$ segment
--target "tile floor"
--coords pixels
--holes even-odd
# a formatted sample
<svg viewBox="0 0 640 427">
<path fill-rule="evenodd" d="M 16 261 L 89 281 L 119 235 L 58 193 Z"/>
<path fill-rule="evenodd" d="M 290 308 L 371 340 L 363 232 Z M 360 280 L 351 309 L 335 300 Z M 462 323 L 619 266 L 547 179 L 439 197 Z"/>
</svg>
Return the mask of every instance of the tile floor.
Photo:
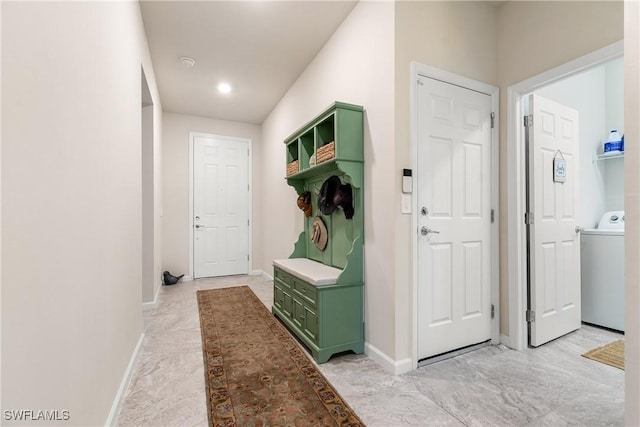
<svg viewBox="0 0 640 427">
<path fill-rule="evenodd" d="M 365 355 L 348 355 L 334 358 L 319 367 L 321 371 L 368 426 L 391 426 L 406 425 L 429 426 L 504 426 L 623 425 L 624 371 L 580 357 L 583 352 L 621 338 L 618 334 L 585 325 L 578 331 L 538 348 L 517 352 L 502 346 L 491 346 L 427 366 L 400 376 L 392 376 Z M 145 338 L 118 420 L 118 426 L 207 426 L 207 421 L 198 310 L 195 295 L 196 290 L 247 284 L 270 309 L 272 297 L 272 284 L 260 276 L 238 276 L 185 282 L 161 289 L 157 309 L 144 312 Z"/>
</svg>

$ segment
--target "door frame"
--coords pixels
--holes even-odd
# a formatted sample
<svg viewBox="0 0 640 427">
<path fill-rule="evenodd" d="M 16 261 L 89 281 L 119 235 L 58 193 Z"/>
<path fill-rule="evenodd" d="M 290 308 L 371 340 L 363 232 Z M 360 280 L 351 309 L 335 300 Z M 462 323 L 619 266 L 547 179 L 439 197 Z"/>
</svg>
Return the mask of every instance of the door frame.
<svg viewBox="0 0 640 427">
<path fill-rule="evenodd" d="M 524 96 L 544 86 L 621 56 L 624 54 L 624 41 L 619 41 L 508 87 L 507 92 L 507 208 L 508 215 L 507 228 L 507 254 L 516 254 L 508 257 L 507 263 L 508 277 L 508 336 L 502 335 L 499 340 L 507 346 L 516 350 L 522 350 L 528 348 L 528 327 L 525 315 L 527 305 L 526 252 L 526 228 L 524 222 L 526 189 L 525 184 L 525 152 L 522 122 L 523 112 L 522 105 Z"/>
<path fill-rule="evenodd" d="M 189 165 L 188 169 L 189 179 L 189 195 L 188 202 L 189 216 L 188 225 L 189 247 L 189 278 L 194 279 L 194 263 L 193 232 L 194 228 L 193 213 L 194 186 L 193 179 L 194 166 L 193 168 L 194 142 L 195 137 L 201 137 L 217 139 L 223 139 L 231 142 L 246 143 L 248 148 L 248 164 L 247 162 L 249 190 L 247 193 L 247 216 L 249 220 L 248 238 L 247 247 L 248 252 L 247 269 L 247 274 L 251 274 L 252 258 L 252 228 L 253 224 L 252 211 L 252 193 L 253 189 L 252 180 L 252 140 L 249 138 L 228 136 L 198 132 L 189 132 L 189 153 L 188 157 Z"/>
<path fill-rule="evenodd" d="M 494 211 L 494 221 L 492 225 L 491 236 L 491 303 L 495 308 L 495 315 L 492 320 L 491 333 L 491 344 L 498 344 L 500 339 L 499 328 L 500 324 L 499 289 L 499 163 L 498 151 L 499 133 L 499 88 L 491 85 L 417 62 L 412 60 L 410 74 L 410 145 L 414 187 L 411 196 L 411 213 L 412 271 L 411 305 L 412 345 L 411 361 L 413 369 L 417 369 L 418 365 L 418 239 L 418 217 L 417 184 L 419 175 L 417 154 L 418 148 L 418 140 L 417 81 L 420 76 L 430 78 L 471 90 L 489 95 L 491 99 L 491 109 L 495 113 L 493 133 L 491 131 L 491 166 L 492 174 L 490 186 L 491 190 L 491 206 Z"/>
</svg>

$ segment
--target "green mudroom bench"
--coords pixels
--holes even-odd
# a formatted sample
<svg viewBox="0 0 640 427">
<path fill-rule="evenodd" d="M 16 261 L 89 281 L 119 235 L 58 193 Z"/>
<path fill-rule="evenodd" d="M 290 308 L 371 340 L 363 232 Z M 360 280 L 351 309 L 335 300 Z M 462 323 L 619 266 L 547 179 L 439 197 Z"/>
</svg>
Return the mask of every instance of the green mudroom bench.
<svg viewBox="0 0 640 427">
<path fill-rule="evenodd" d="M 274 261 L 274 299 L 272 311 L 310 350 L 314 358 L 320 363 L 326 362 L 332 355 L 350 350 L 358 354 L 364 352 L 364 328 L 363 305 L 364 298 L 363 243 L 364 228 L 363 177 L 364 154 L 363 149 L 363 108 L 356 105 L 336 102 L 285 139 L 286 167 L 286 180 L 301 198 L 305 193 L 309 200 L 305 214 L 304 227 L 289 258 Z M 346 190 L 350 200 L 349 209 L 342 205 L 334 210 L 319 209 L 318 198 L 325 183 L 330 181 Z M 319 221 L 326 227 L 323 245 L 311 243 L 314 232 L 314 221 Z M 292 197 L 291 209 L 295 209 L 295 197 Z"/>
<path fill-rule="evenodd" d="M 358 354 L 364 352 L 362 300 L 363 283 L 337 285 L 337 280 L 342 270 L 305 258 L 290 258 L 274 261 L 274 294 L 273 313 L 287 325 L 310 350 L 314 358 L 320 363 L 326 362 L 333 354 L 350 350 Z"/>
</svg>

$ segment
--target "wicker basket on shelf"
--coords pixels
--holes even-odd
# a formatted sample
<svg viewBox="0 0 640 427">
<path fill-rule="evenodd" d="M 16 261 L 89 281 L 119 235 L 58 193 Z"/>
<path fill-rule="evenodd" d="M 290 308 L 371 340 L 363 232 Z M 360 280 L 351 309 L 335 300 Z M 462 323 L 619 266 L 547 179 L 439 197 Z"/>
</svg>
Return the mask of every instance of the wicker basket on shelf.
<svg viewBox="0 0 640 427">
<path fill-rule="evenodd" d="M 298 172 L 299 172 L 299 161 L 297 160 L 295 160 L 287 164 L 286 168 L 286 172 L 287 176 L 294 174 Z"/>
<path fill-rule="evenodd" d="M 335 158 L 335 142 L 331 142 L 317 149 L 317 162 L 318 164 L 331 159 Z"/>
</svg>

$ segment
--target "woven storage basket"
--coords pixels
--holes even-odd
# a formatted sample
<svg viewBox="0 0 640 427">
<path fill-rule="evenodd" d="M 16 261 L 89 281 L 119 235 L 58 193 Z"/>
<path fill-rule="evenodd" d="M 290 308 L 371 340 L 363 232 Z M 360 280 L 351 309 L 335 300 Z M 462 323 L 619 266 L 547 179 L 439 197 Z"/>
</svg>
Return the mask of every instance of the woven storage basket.
<svg viewBox="0 0 640 427">
<path fill-rule="evenodd" d="M 297 160 L 295 160 L 287 164 L 286 168 L 286 172 L 287 176 L 294 174 L 298 172 L 299 172 L 299 161 Z"/>
<path fill-rule="evenodd" d="M 317 149 L 317 163 L 319 163 L 335 158 L 335 143 L 333 141 Z"/>
</svg>

